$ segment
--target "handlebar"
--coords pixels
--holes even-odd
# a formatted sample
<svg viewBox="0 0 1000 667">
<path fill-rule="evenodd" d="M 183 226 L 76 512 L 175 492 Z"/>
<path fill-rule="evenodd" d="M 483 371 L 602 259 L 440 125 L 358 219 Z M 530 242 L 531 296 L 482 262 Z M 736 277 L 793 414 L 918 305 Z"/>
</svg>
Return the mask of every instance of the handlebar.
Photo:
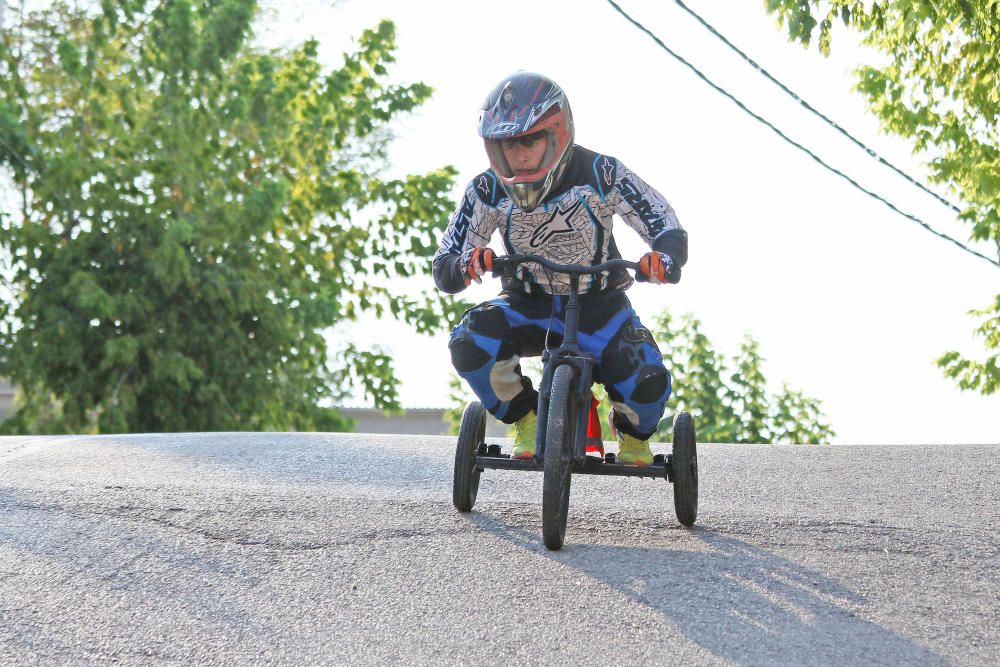
<svg viewBox="0 0 1000 667">
<path fill-rule="evenodd" d="M 638 271 L 639 267 L 638 263 L 622 259 L 614 259 L 592 266 L 558 264 L 538 255 L 530 254 L 495 256 L 493 263 L 492 276 L 497 277 L 502 276 L 506 269 L 512 268 L 524 263 L 533 262 L 541 265 L 547 269 L 561 273 L 581 275 L 591 274 L 623 268 Z"/>
</svg>

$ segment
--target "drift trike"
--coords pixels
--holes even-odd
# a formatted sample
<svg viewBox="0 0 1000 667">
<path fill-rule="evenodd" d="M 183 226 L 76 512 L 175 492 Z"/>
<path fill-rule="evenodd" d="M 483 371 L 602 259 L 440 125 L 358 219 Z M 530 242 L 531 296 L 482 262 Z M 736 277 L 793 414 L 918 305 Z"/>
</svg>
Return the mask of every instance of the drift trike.
<svg viewBox="0 0 1000 667">
<path fill-rule="evenodd" d="M 570 287 L 566 302 L 563 340 L 556 349 L 543 351 L 543 370 L 537 407 L 538 423 L 534 459 L 514 459 L 501 451 L 500 445 L 485 443 L 487 412 L 479 401 L 469 401 L 463 415 L 456 450 L 452 501 L 460 512 L 470 511 L 475 505 L 481 474 L 487 469 L 543 471 L 542 528 L 544 544 L 550 550 L 559 550 L 564 543 L 572 473 L 661 478 L 673 483 L 674 506 L 677 519 L 685 526 L 693 525 L 697 516 L 698 478 L 695 427 L 690 413 L 680 412 L 674 416 L 672 452 L 668 455 L 658 454 L 651 465 L 628 465 L 616 462 L 615 455 L 609 452 L 602 459 L 587 455 L 586 446 L 594 356 L 582 351 L 577 341 L 581 304 L 578 293 L 580 276 L 622 268 L 638 271 L 638 263 L 617 259 L 592 266 L 561 265 L 536 255 L 527 254 L 496 257 L 492 276 L 511 275 L 518 265 L 528 262 L 536 263 L 551 271 L 568 274 Z"/>
</svg>

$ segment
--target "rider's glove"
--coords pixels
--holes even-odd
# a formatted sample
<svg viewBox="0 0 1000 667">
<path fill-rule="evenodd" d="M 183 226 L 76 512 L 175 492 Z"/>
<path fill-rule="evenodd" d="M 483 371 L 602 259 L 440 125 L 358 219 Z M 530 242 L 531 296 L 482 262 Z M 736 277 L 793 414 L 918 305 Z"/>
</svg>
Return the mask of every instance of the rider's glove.
<svg viewBox="0 0 1000 667">
<path fill-rule="evenodd" d="M 483 247 L 472 247 L 463 252 L 459 259 L 458 266 L 459 272 L 463 277 L 467 286 L 473 280 L 477 283 L 481 283 L 482 276 L 493 269 L 494 261 L 496 255 L 492 249 Z"/>
<path fill-rule="evenodd" d="M 673 261 L 670 255 L 657 251 L 651 251 L 642 256 L 639 262 L 639 270 L 636 274 L 636 279 L 641 282 L 649 282 L 655 284 L 662 284 L 667 282 L 667 277 L 671 272 L 673 268 Z"/>
</svg>

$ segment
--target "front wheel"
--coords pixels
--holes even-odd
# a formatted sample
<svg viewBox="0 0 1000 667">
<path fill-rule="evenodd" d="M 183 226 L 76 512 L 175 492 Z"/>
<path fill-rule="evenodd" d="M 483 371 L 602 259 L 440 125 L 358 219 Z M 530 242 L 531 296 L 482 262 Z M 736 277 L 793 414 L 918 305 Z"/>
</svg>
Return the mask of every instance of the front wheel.
<svg viewBox="0 0 1000 667">
<path fill-rule="evenodd" d="M 480 444 L 485 441 L 486 412 L 481 403 L 477 401 L 470 401 L 467 406 L 462 418 L 456 451 L 453 484 L 453 504 L 461 512 L 469 512 L 475 504 L 482 470 L 476 467 L 476 457 Z"/>
<path fill-rule="evenodd" d="M 568 513 L 574 443 L 573 439 L 576 432 L 575 411 L 571 396 L 574 373 L 571 365 L 560 365 L 554 372 L 549 401 L 544 458 L 542 517 L 543 538 L 545 546 L 551 550 L 558 550 L 563 546 Z"/>
<path fill-rule="evenodd" d="M 676 515 L 681 524 L 690 527 L 695 523 L 698 509 L 698 473 L 695 429 L 692 416 L 686 412 L 680 412 L 675 417 L 673 423 L 673 445 L 671 462 L 674 488 L 674 502 Z"/>
</svg>

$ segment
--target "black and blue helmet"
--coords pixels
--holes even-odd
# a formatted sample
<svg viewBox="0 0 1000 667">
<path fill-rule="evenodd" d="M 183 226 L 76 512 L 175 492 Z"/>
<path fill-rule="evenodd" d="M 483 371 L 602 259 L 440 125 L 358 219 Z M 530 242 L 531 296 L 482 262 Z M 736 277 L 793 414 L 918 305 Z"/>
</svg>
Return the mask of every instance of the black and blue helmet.
<svg viewBox="0 0 1000 667">
<path fill-rule="evenodd" d="M 568 100 L 562 89 L 547 77 L 527 71 L 519 71 L 499 82 L 483 103 L 479 121 L 479 135 L 483 138 L 491 166 L 505 191 L 519 208 L 528 211 L 533 210 L 558 183 L 570 159 L 574 143 L 574 128 Z M 515 174 L 505 158 L 501 142 L 541 133 L 546 140 L 546 150 L 537 171 Z"/>
</svg>

